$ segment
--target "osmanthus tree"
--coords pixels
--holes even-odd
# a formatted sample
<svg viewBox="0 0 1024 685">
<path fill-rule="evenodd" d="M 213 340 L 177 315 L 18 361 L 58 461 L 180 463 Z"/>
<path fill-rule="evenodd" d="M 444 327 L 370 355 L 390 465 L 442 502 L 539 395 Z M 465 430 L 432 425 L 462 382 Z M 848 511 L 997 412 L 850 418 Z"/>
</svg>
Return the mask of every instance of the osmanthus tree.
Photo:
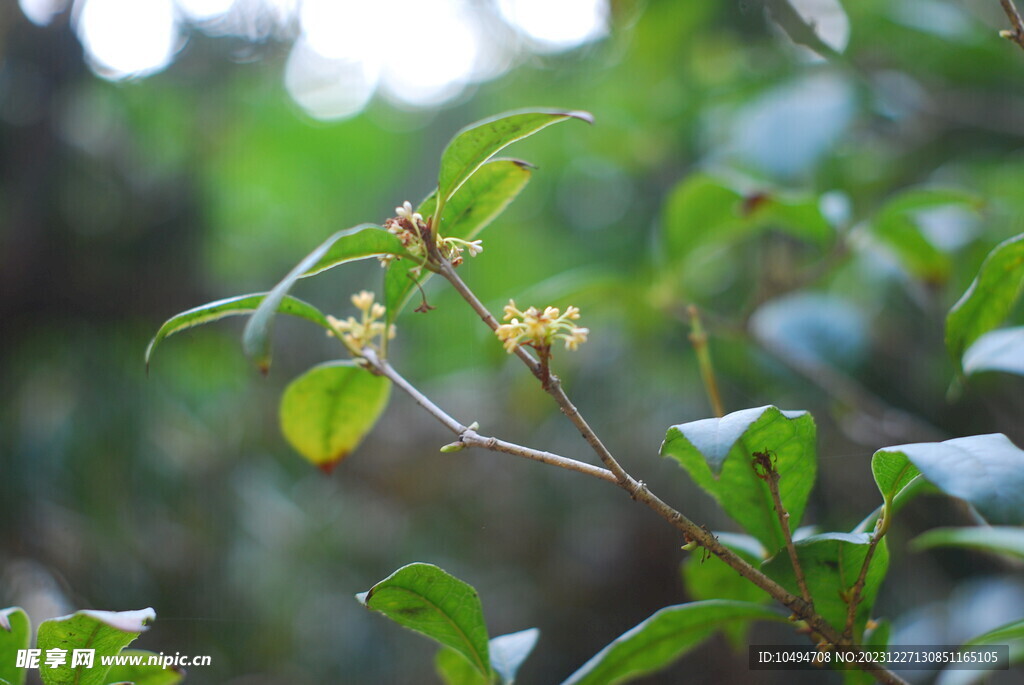
<svg viewBox="0 0 1024 685">
<path fill-rule="evenodd" d="M 222 299 L 178 314 L 161 326 L 146 352 L 146 363 L 162 339 L 193 326 L 235 315 L 251 315 L 243 335 L 243 348 L 262 371 L 270 367 L 272 322 L 281 312 L 315 323 L 340 343 L 344 358 L 319 364 L 289 384 L 280 402 L 280 421 L 285 438 L 311 463 L 328 472 L 355 449 L 377 421 L 396 387 L 454 435 L 440 450 L 484 449 L 560 467 L 613 485 L 678 531 L 680 543 L 696 562 L 683 567 L 693 602 L 665 607 L 606 646 L 564 682 L 577 684 L 625 682 L 668 665 L 720 630 L 741 645 L 752 622 L 787 623 L 821 649 L 823 668 L 841 668 L 829 655 L 887 646 L 889 624 L 874 619 L 875 600 L 889 568 L 888 535 L 901 507 L 921 492 L 938 491 L 965 501 L 978 514 L 978 526 L 930 531 L 914 544 L 973 546 L 1020 558 L 1024 551 L 1024 453 L 1000 433 L 878 449 L 870 463 L 882 503 L 847 530 L 808 534 L 800 527 L 818 469 L 815 420 L 808 412 L 765 406 L 724 413 L 715 385 L 705 333 L 692 309 L 693 339 L 715 417 L 668 427 L 661 450 L 720 505 L 745 533 L 715 533 L 656 495 L 656 486 L 634 478 L 575 406 L 556 371 L 556 360 L 588 340 L 579 309 L 510 301 L 499 317 L 484 305 L 461 274 L 460 264 L 491 256 L 478 235 L 521 192 L 534 171 L 526 161 L 495 156 L 508 145 L 560 122 L 590 121 L 589 113 L 533 109 L 506 113 L 462 129 L 442 152 L 437 186 L 416 208 L 406 201 L 383 224 L 363 224 L 332 235 L 297 264 L 271 291 Z M 415 297 L 418 312 L 432 309 L 421 289 L 425 279 L 439 275 L 462 297 L 510 354 L 517 357 L 587 443 L 598 463 L 589 463 L 503 440 L 451 415 L 416 388 L 389 363 L 388 348 L 401 310 Z M 477 590 L 434 565 L 412 562 L 357 596 L 365 606 L 439 642 L 435 669 L 448 684 L 511 682 L 540 636 L 536 629 L 490 637 Z M 864 237 L 837 228 L 819 197 L 749 191 L 712 176 L 696 174 L 684 180 L 669 198 L 657 267 L 670 283 L 680 279 L 694 250 L 709 243 L 739 240 L 770 228 L 834 253 L 856 250 Z M 948 348 L 964 374 L 992 367 L 1023 373 L 1024 335 L 1020 329 L 994 330 L 1008 315 L 1024 284 L 1024 235 L 998 245 L 947 320 Z M 976 199 L 963 192 L 927 188 L 905 190 L 858 223 L 859 230 L 897 255 L 911 271 L 927 279 L 948 268 L 945 256 L 930 248 L 915 221 L 916 211 L 953 204 L 972 206 Z M 376 258 L 384 268 L 381 296 L 365 290 L 351 297 L 355 313 L 338 319 L 289 294 L 295 283 L 351 261 Z M 843 673 L 848 682 L 902 683 L 903 679 L 883 666 L 863 659 Z M 1024 641 L 1024 620 L 974 640 L 975 643 Z M 807 278 L 769 294 L 774 297 L 811 285 Z"/>
</svg>

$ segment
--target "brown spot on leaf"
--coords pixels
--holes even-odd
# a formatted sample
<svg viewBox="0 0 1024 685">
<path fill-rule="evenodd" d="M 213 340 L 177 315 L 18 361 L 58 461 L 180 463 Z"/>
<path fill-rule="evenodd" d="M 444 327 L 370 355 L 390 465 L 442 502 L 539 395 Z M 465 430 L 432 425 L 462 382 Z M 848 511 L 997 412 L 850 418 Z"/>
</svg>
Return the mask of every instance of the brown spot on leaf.
<svg viewBox="0 0 1024 685">
<path fill-rule="evenodd" d="M 340 462 L 344 455 L 332 461 L 317 464 L 317 468 L 318 468 L 326 475 L 330 475 Z"/>
<path fill-rule="evenodd" d="M 767 192 L 759 191 L 746 196 L 743 200 L 741 207 L 741 212 L 744 216 L 748 216 L 754 213 L 772 198 Z"/>
</svg>

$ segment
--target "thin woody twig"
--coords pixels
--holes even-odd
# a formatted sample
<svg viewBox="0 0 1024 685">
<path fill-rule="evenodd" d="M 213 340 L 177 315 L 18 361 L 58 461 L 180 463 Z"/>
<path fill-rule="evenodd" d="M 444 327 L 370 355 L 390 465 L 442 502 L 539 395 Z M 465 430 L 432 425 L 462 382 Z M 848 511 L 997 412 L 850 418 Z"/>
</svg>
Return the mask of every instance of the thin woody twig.
<svg viewBox="0 0 1024 685">
<path fill-rule="evenodd" d="M 509 454 L 589 475 L 612 483 L 616 482 L 615 476 L 608 470 L 570 458 L 543 451 L 536 450 L 492 437 L 480 436 L 474 428 L 465 426 L 448 414 L 418 390 L 385 361 L 380 359 L 372 349 L 367 348 L 362 351 L 361 355 L 374 372 L 386 377 L 449 430 L 458 437 L 457 444 L 468 447 L 479 447 L 493 451 Z"/>
<path fill-rule="evenodd" d="M 773 462 L 774 454 L 767 451 L 754 453 L 752 465 L 757 476 L 767 483 L 772 497 L 773 503 L 781 528 L 786 547 L 802 597 L 808 604 L 813 606 L 813 600 L 807 584 L 804 572 L 799 560 L 789 525 L 790 514 L 785 509 L 782 503 L 779 487 L 780 475 Z"/>
<path fill-rule="evenodd" d="M 856 616 L 856 610 L 863 598 L 863 592 L 870 565 L 878 545 L 887 532 L 892 518 L 892 500 L 888 497 L 883 505 L 880 517 L 877 521 L 866 555 L 856 581 L 849 594 L 848 611 L 843 633 L 843 639 L 848 642 L 851 640 Z"/>
<path fill-rule="evenodd" d="M 838 645 L 843 644 L 855 651 L 861 648 L 843 641 L 839 632 L 814 610 L 810 602 L 794 594 L 740 557 L 722 543 L 707 529 L 698 525 L 652 493 L 644 483 L 635 479 L 626 472 L 595 433 L 565 393 L 557 376 L 545 374 L 540 363 L 520 345 L 513 351 L 540 381 L 546 392 L 552 396 L 563 412 L 575 426 L 614 478 L 615 484 L 626 491 L 634 500 L 642 503 L 680 531 L 688 542 L 695 542 L 719 558 L 748 580 L 785 606 L 808 625 L 811 630 L 824 641 Z M 456 272 L 448 260 L 440 259 L 436 264 L 438 273 L 445 277 L 492 331 L 498 328 L 498 322 Z M 877 681 L 886 685 L 907 685 L 903 679 L 887 669 L 870 660 L 857 665 L 873 676 Z"/>
<path fill-rule="evenodd" d="M 1024 20 L 1012 0 L 1000 0 L 1002 7 L 1012 26 L 1012 30 L 1004 30 L 1000 32 L 1000 36 L 1014 42 L 1024 50 Z"/>
</svg>

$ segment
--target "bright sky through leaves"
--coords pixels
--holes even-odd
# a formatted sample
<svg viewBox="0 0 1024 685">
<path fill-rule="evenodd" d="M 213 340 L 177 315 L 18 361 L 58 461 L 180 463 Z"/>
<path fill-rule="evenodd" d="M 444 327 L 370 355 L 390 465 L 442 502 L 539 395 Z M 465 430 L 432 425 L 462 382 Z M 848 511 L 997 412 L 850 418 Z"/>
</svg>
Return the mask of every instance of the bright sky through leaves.
<svg viewBox="0 0 1024 685">
<path fill-rule="evenodd" d="M 189 26 L 213 36 L 235 35 L 257 41 L 272 37 L 294 41 L 283 75 L 288 93 L 313 117 L 331 121 L 357 115 L 377 92 L 400 107 L 435 107 L 459 95 L 468 85 L 502 75 L 524 55 L 567 51 L 606 36 L 608 28 L 608 0 L 497 0 L 493 3 L 477 3 L 466 0 L 378 0 L 371 2 L 352 0 L 81 0 L 72 18 L 90 64 L 99 76 L 113 80 L 145 77 L 167 68 L 187 43 Z M 18 0 L 27 18 L 44 25 L 69 5 L 65 0 Z"/>
</svg>

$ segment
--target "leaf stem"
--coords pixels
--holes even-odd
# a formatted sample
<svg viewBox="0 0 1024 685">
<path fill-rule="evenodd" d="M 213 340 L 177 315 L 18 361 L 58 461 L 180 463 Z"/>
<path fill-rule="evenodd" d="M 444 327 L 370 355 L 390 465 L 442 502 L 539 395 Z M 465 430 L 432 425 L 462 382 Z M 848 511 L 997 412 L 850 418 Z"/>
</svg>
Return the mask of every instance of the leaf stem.
<svg viewBox="0 0 1024 685">
<path fill-rule="evenodd" d="M 642 503 L 683 534 L 684 539 L 704 547 L 774 599 L 788 608 L 824 640 L 833 644 L 843 644 L 841 634 L 816 612 L 810 602 L 790 592 L 721 543 L 707 527 L 699 526 L 683 514 L 666 503 L 649 490 L 645 483 L 637 480 L 627 473 L 608 450 L 565 393 L 557 376 L 551 373 L 549 381 L 544 387 L 591 447 L 614 478 L 614 482 L 635 500 Z M 499 323 L 459 276 L 447 260 L 437 260 L 437 272 L 447 279 L 492 331 L 497 329 Z M 874 662 L 867 661 L 857 665 L 873 676 L 877 681 L 886 685 L 908 685 L 902 678 Z M 543 371 L 539 362 L 521 346 L 513 351 L 543 384 Z"/>
<path fill-rule="evenodd" d="M 689 337 L 696 354 L 701 376 L 711 406 L 717 418 L 721 418 L 725 415 L 711 358 L 708 342 L 708 336 L 702 324 L 697 306 L 692 304 L 686 309 L 690 318 L 691 330 Z"/>
</svg>

